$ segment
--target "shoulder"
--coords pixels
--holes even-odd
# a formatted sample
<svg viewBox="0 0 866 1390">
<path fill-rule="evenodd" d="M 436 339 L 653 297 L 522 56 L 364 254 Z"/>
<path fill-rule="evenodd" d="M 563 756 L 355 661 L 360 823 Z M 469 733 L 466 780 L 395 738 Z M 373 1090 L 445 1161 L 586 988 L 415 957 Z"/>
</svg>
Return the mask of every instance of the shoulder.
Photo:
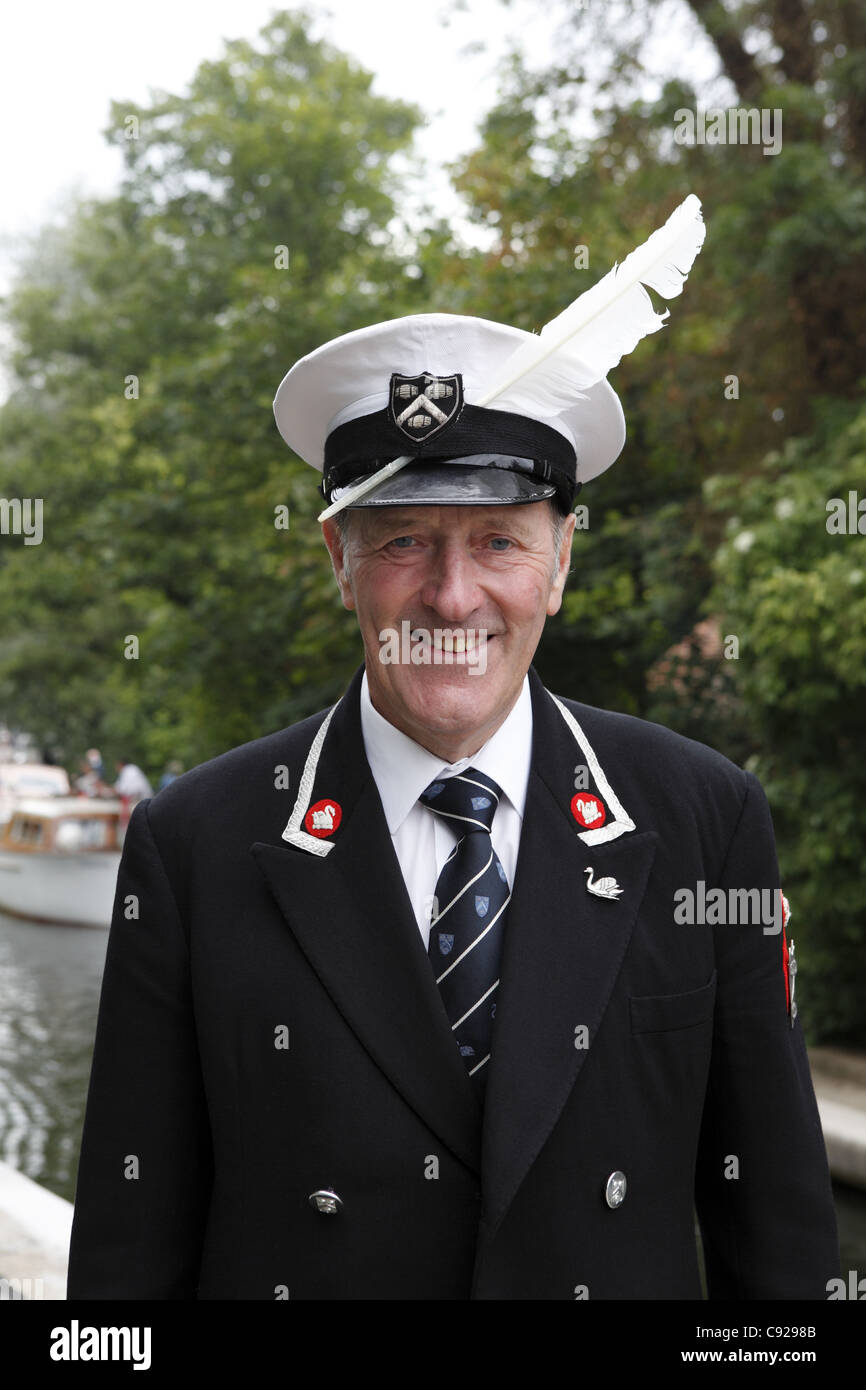
<svg viewBox="0 0 866 1390">
<path fill-rule="evenodd" d="M 569 711 L 586 734 L 590 743 L 597 744 L 611 754 L 617 749 L 621 758 L 631 760 L 640 757 L 652 770 L 654 776 L 676 779 L 683 775 L 695 776 L 715 782 L 727 783 L 743 792 L 747 773 L 718 750 L 651 721 L 623 713 L 601 709 L 561 696 L 555 696 Z"/>
<path fill-rule="evenodd" d="M 147 803 L 148 817 L 154 830 L 169 833 L 185 831 L 203 822 L 213 824 L 228 816 L 237 823 L 246 819 L 248 814 L 276 793 L 282 811 L 286 785 L 297 788 L 298 770 L 303 764 L 317 731 L 330 711 L 329 707 L 295 724 L 227 751 L 182 774 L 160 791 Z"/>
<path fill-rule="evenodd" d="M 654 722 L 623 713 L 601 709 L 565 697 L 553 695 L 575 720 L 589 751 L 588 761 L 594 758 L 634 819 L 674 827 L 690 822 L 701 825 L 712 839 L 727 838 L 738 824 L 748 801 L 763 815 L 769 815 L 765 795 L 758 780 L 719 751 Z"/>
</svg>

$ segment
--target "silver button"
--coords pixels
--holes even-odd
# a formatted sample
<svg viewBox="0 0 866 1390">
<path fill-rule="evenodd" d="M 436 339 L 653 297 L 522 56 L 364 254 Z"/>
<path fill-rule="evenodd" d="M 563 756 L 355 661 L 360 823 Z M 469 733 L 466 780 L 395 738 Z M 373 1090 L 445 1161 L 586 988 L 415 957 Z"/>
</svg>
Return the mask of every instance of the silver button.
<svg viewBox="0 0 866 1390">
<path fill-rule="evenodd" d="M 611 1209 L 615 1209 L 622 1205 L 626 1195 L 627 1185 L 625 1174 L 618 1170 L 612 1173 L 607 1180 L 605 1188 L 605 1199 L 607 1204 Z"/>
<path fill-rule="evenodd" d="M 343 1205 L 342 1200 L 332 1189 L 321 1189 L 311 1194 L 308 1200 L 320 1213 L 329 1215 L 338 1214 Z"/>
</svg>

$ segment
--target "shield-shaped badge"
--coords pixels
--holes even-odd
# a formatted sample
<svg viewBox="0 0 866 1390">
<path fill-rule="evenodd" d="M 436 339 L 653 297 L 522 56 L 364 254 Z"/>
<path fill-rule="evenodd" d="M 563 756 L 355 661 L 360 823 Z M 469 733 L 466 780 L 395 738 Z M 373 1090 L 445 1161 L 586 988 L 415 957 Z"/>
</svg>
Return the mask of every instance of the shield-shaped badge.
<svg viewBox="0 0 866 1390">
<path fill-rule="evenodd" d="M 482 918 L 487 915 L 490 901 L 489 896 L 475 895 L 475 907 L 478 916 Z"/>
<path fill-rule="evenodd" d="M 389 409 L 393 421 L 402 434 L 414 443 L 423 443 L 459 417 L 463 407 L 462 375 L 438 376 L 426 372 L 413 377 L 394 373 L 391 378 Z"/>
<path fill-rule="evenodd" d="M 441 954 L 448 955 L 452 950 L 454 943 L 454 934 L 439 933 L 439 947 Z"/>
</svg>

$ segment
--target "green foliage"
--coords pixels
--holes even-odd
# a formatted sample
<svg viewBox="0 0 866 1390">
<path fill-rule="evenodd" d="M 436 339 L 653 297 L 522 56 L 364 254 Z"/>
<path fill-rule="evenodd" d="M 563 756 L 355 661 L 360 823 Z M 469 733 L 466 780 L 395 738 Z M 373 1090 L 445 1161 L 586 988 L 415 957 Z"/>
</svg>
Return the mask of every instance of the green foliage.
<svg viewBox="0 0 866 1390">
<path fill-rule="evenodd" d="M 866 694 L 866 506 L 861 514 L 863 530 L 841 535 L 830 532 L 836 498 L 849 510 L 849 493 L 866 502 L 866 407 L 825 402 L 812 437 L 794 440 L 768 456 L 751 478 L 713 477 L 706 484 L 707 505 L 726 519 L 726 535 L 715 558 L 716 584 L 711 603 L 724 617 L 725 631 L 739 635 L 738 686 L 749 712 L 758 750 L 750 764 L 763 783 L 773 806 L 785 889 L 793 907 L 791 931 L 805 965 L 803 982 L 812 1030 L 826 1039 L 844 1038 L 864 1044 L 862 964 L 866 941 L 861 862 L 866 835 L 866 741 L 863 711 Z"/>
<path fill-rule="evenodd" d="M 680 75 L 668 75 L 654 96 L 643 97 L 641 46 L 657 12 L 663 24 L 672 17 L 650 0 L 631 5 L 582 7 L 561 26 L 556 66 L 536 73 L 516 54 L 505 73 L 499 103 L 485 124 L 482 143 L 456 170 L 456 181 L 477 216 L 498 238 L 488 255 L 462 265 L 474 311 L 536 330 L 647 235 L 690 190 L 703 201 L 709 233 L 682 297 L 672 302 L 669 325 L 642 343 L 611 375 L 629 423 L 627 444 L 615 468 L 589 484 L 578 500 L 590 508 L 590 531 L 578 534 L 571 591 L 539 654 L 538 669 L 561 689 L 577 689 L 589 701 L 659 718 L 738 756 L 749 744 L 735 694 L 724 679 L 725 719 L 714 718 L 710 703 L 718 683 L 712 662 L 697 682 L 661 691 L 646 678 L 673 644 L 689 640 L 711 585 L 710 562 L 721 522 L 701 505 L 701 483 L 709 470 L 747 475 L 786 437 L 809 434 L 815 395 L 855 399 L 866 350 L 866 191 L 855 51 L 866 51 L 866 36 L 852 6 L 817 2 L 799 29 L 781 5 L 741 6 L 736 17 L 704 4 L 682 5 L 674 21 L 682 27 L 689 7 L 718 46 L 721 74 L 748 87 L 740 104 L 782 110 L 782 149 L 766 156 L 760 145 L 676 143 L 676 113 L 720 104 Z M 747 22 L 766 53 L 784 36 L 783 58 L 756 63 L 741 46 Z M 574 269 L 575 249 L 588 249 L 589 269 Z M 638 25 L 623 24 L 623 11 L 633 11 Z M 736 377 L 736 398 L 725 395 L 731 378 Z"/>
<path fill-rule="evenodd" d="M 303 16 L 282 14 L 264 30 L 259 44 L 230 43 L 222 60 L 201 65 L 185 96 L 159 95 L 148 108 L 114 104 L 108 135 L 123 147 L 127 172 L 119 196 L 75 208 L 66 224 L 40 238 L 7 308 L 15 339 L 16 389 L 0 414 L 3 496 L 43 497 L 45 538 L 38 548 L 4 536 L 0 553 L 0 709 L 73 764 L 91 743 L 139 761 L 154 775 L 175 755 L 189 765 L 309 713 L 337 695 L 361 654 L 353 620 L 341 610 L 315 518 L 321 505 L 312 471 L 289 454 L 276 432 L 269 405 L 281 376 L 296 359 L 331 336 L 412 308 L 420 291 L 391 245 L 395 212 L 390 156 L 407 145 L 420 114 L 403 104 L 371 95 L 371 75 L 307 34 Z M 124 659 L 125 638 L 139 637 L 139 659 Z M 289 507 L 289 530 L 274 525 L 278 507 Z"/>
</svg>

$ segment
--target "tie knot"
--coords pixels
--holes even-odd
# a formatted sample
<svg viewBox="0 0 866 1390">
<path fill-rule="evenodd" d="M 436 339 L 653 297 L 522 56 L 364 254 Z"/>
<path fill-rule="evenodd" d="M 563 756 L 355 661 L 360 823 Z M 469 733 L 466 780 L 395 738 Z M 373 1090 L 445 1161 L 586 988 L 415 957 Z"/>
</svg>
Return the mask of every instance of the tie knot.
<svg viewBox="0 0 866 1390">
<path fill-rule="evenodd" d="M 432 811 L 450 822 L 457 833 L 462 835 L 474 830 L 490 832 L 494 815 L 503 791 L 492 778 L 470 766 L 459 774 L 432 782 L 420 796 L 419 800 Z"/>
</svg>

